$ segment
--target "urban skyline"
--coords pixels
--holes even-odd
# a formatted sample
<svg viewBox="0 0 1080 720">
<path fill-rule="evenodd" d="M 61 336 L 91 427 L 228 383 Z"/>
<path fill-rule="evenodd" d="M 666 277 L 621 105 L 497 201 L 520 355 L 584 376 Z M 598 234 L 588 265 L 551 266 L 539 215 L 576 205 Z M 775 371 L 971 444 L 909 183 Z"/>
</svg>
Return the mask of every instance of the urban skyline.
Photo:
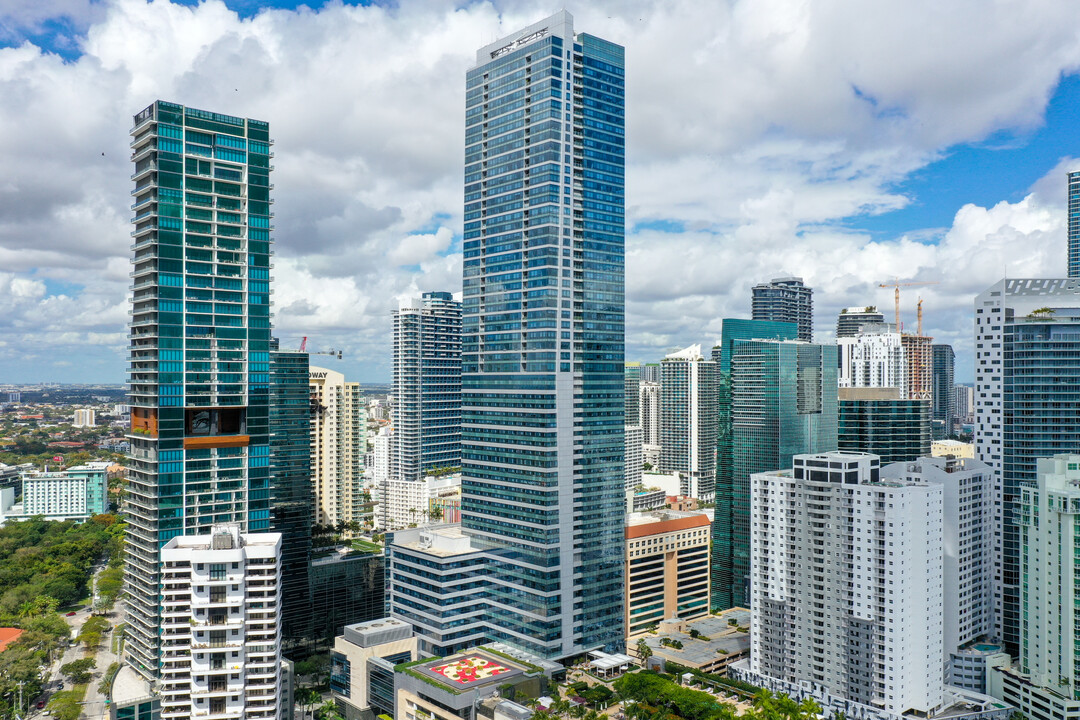
<svg viewBox="0 0 1080 720">
<path fill-rule="evenodd" d="M 281 159 L 276 174 L 280 218 L 275 275 L 281 286 L 276 322 L 285 348 L 309 334 L 320 347 L 345 347 L 345 373 L 360 380 L 389 380 L 389 313 L 399 298 L 433 290 L 455 290 L 460 272 L 460 123 L 432 122 L 464 106 L 459 78 L 470 61 L 464 48 L 528 24 L 544 13 L 520 6 L 468 5 L 449 15 L 429 8 L 327 7 L 306 13 L 238 4 L 240 15 L 215 2 L 204 6 L 91 2 L 85 16 L 64 15 L 46 2 L 3 14 L 0 54 L 20 66 L 19 79 L 3 79 L 4 96 L 28 98 L 20 107 L 0 108 L 0 124 L 17 130 L 0 141 L 12 171 L 0 207 L 13 222 L 0 233 L 1 273 L 0 375 L 11 380 L 119 381 L 126 280 L 125 208 L 119 202 L 127 152 L 113 128 L 123 115 L 159 97 L 273 122 L 297 153 Z M 580 8 L 578 19 L 629 48 L 629 63 L 643 70 L 631 79 L 630 98 L 652 97 L 631 121 L 632 151 L 628 158 L 627 357 L 649 361 L 685 345 L 716 340 L 719 318 L 744 315 L 750 286 L 787 274 L 799 274 L 816 291 L 816 339 L 825 339 L 840 306 L 889 304 L 889 291 L 875 285 L 892 277 L 942 281 L 923 291 L 928 335 L 957 349 L 957 380 L 972 380 L 969 297 L 1002 276 L 1060 276 L 1065 262 L 1065 174 L 1076 131 L 1066 122 L 1080 97 L 1074 40 L 1059 36 L 1065 4 L 1049 3 L 1021 17 L 987 16 L 984 21 L 1009 33 L 976 33 L 957 14 L 937 19 L 947 42 L 860 75 L 830 60 L 812 99 L 800 92 L 745 99 L 774 135 L 765 135 L 740 111 L 717 112 L 662 82 L 654 58 L 686 59 L 694 46 L 711 55 L 696 81 L 731 90 L 729 76 L 776 74 L 777 92 L 806 79 L 794 67 L 769 65 L 760 52 L 775 44 L 755 29 L 768 10 L 730 14 L 689 4 L 660 6 Z M 406 62 L 421 93 L 367 79 L 355 87 L 365 109 L 339 105 L 340 88 L 306 82 L 307 74 L 334 75 L 298 56 L 293 28 L 322 32 L 334 26 L 326 62 Z M 58 127 L 51 93 L 75 85 L 95 88 L 91 111 L 42 140 L 18 128 Z M 982 83 L 994 58 L 1008 56 L 1012 36 L 1061 50 L 1043 65 L 1010 64 L 1010 72 Z M 793 64 L 817 60 L 839 20 L 822 9 Z M 712 130 L 680 138 L 665 129 L 669 117 L 657 107 L 712 118 Z M 945 78 L 966 90 L 944 101 L 918 63 L 948 68 Z M 133 38 L 154 35 L 176 50 L 172 62 L 142 62 L 161 55 Z M 893 37 L 874 18 L 859 14 L 844 21 L 864 24 L 868 43 Z M 52 152 L 63 152 L 81 171 L 47 175 Z M 709 42 L 723 31 L 743 50 L 732 60 Z M 917 21 L 922 11 L 881 8 L 880 16 Z M 1020 243 L 1031 252 L 1007 262 L 1003 251 Z M 674 196 L 668 187 L 675 172 L 691 179 Z M 904 295 L 905 318 L 913 323 L 916 292 Z M 428 55 L 410 60 L 415 38 L 423 36 Z M 717 182 L 735 169 L 740 178 L 717 195 Z M 34 200 L 35 189 L 55 187 L 47 200 Z M 839 55 L 861 53 L 863 46 L 843 45 Z M 829 170 L 805 170 L 817 156 Z M 781 263 L 774 243 L 792 250 Z M 272 45 L 282 48 L 275 58 L 261 50 Z M 402 144 L 398 130 L 417 139 Z M 736 158 L 734 146 L 753 148 Z"/>
<path fill-rule="evenodd" d="M 654 652 L 645 635 L 687 632 L 685 643 L 711 642 L 721 628 L 688 628 L 705 611 L 740 613 L 725 621 L 746 645 L 723 663 L 729 677 L 863 720 L 1004 720 L 1036 695 L 1080 719 L 1080 689 L 1070 689 L 1080 655 L 1066 631 L 1077 579 L 1052 569 L 1080 557 L 1080 276 L 1073 209 L 1057 218 L 1070 235 L 1056 240 L 1053 266 L 1031 238 L 998 228 L 975 245 L 977 258 L 951 257 L 950 232 L 896 244 L 906 251 L 892 260 L 872 231 L 867 245 L 846 255 L 873 256 L 877 292 L 891 301 L 832 308 L 830 297 L 866 292 L 858 260 L 833 259 L 845 288 L 810 262 L 838 251 L 805 244 L 830 233 L 795 222 L 796 243 L 781 244 L 776 223 L 709 231 L 802 266 L 757 275 L 765 256 L 685 246 L 701 226 L 633 219 L 627 159 L 639 109 L 631 83 L 635 67 L 623 46 L 564 9 L 496 36 L 456 42 L 475 49 L 475 60 L 456 80 L 464 87 L 460 214 L 438 215 L 427 248 L 461 276 L 419 288 L 436 275 L 426 260 L 384 265 L 414 273 L 391 318 L 393 383 L 385 399 L 346 379 L 377 344 L 378 323 L 366 327 L 366 346 L 343 372 L 311 365 L 311 354 L 339 362 L 350 347 L 296 342 L 278 325 L 283 306 L 320 322 L 319 296 L 289 271 L 327 256 L 319 230 L 306 237 L 311 253 L 279 255 L 276 222 L 297 229 L 294 206 L 281 218 L 275 154 L 319 164 L 309 149 L 280 142 L 274 113 L 231 113 L 228 97 L 190 106 L 183 90 L 131 107 L 126 404 L 73 408 L 72 424 L 47 409 L 18 410 L 18 390 L 0 409 L 12 413 L 3 461 L 76 445 L 75 432 L 97 437 L 95 415 L 122 429 L 125 467 L 105 468 L 101 511 L 118 488 L 117 511 L 124 518 L 122 661 L 111 666 L 131 677 L 108 700 L 119 718 L 151 696 L 162 713 L 279 719 L 320 692 L 292 695 L 337 635 L 384 616 L 413 624 L 420 655 L 491 652 L 532 672 L 561 672 L 560 664 L 620 675 Z M 469 720 L 458 688 L 433 698 L 400 646 L 357 666 L 358 680 L 394 690 L 386 716 L 402 720 L 421 708 L 433 720 Z M 697 301 L 696 308 L 639 337 L 627 325 L 630 260 L 687 250 L 677 275 L 656 261 L 651 297 Z M 941 285 L 975 288 L 966 294 L 966 337 L 935 334 L 923 302 L 949 301 Z M 721 294 L 673 294 L 707 276 L 743 290 L 742 307 L 715 319 L 694 314 Z M 971 417 L 957 418 L 957 354 L 971 347 Z M 231 13 L 222 0 L 156 0 L 152 11 Z M 349 696 L 353 660 L 339 651 L 329 657 L 331 691 Z M 698 342 L 638 363 L 626 351 L 636 343 L 651 350 L 692 330 Z M 19 475 L 20 511 L 33 508 L 32 462 L 0 466 L 7 478 Z M 660 511 L 672 525 L 635 545 L 635 512 Z M 103 22 L 142 10 L 140 0 L 102 0 Z M 506 694 L 483 703 L 521 720 L 533 712 Z M 1041 271 L 983 280 L 1000 258 Z M 363 252 L 365 224 L 348 202 L 341 217 Z M 1055 164 L 1058 191 L 1072 198 L 1071 160 Z M 853 337 L 831 338 L 858 316 L 884 321 L 861 325 Z M 246 20 L 256 31 L 278 16 L 266 11 Z M 652 700 L 614 685 L 620 703 Z M 3 489 L 0 507 L 14 507 L 15 483 Z M 343 258 L 336 277 L 361 278 Z M 563 720 L 554 702 L 537 720 Z M 316 720 L 334 720 L 329 705 L 315 712 Z M 411 87 L 414 65 L 396 68 Z"/>
</svg>

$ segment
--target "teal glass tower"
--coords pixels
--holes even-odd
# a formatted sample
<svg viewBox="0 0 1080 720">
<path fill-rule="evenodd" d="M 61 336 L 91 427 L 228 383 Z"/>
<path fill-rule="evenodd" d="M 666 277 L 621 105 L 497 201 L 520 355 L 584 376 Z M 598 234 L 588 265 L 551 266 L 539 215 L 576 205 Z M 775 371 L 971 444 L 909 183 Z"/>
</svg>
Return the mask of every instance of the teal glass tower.
<svg viewBox="0 0 1080 720">
<path fill-rule="evenodd" d="M 482 48 L 467 75 L 462 356 L 462 529 L 491 556 L 491 582 L 483 601 L 489 637 L 551 659 L 597 648 L 617 649 L 623 644 L 624 374 L 624 48 L 574 30 L 572 17 L 564 11 Z"/>
<path fill-rule="evenodd" d="M 789 322 L 724 319 L 721 344 L 713 349 L 713 358 L 718 360 L 718 446 L 715 519 L 713 525 L 712 568 L 712 608 L 717 611 L 737 606 L 747 607 L 750 553 L 750 475 L 789 467 L 794 455 L 835 450 L 837 446 L 837 347 L 797 341 L 798 325 Z"/>
<path fill-rule="evenodd" d="M 271 525 L 269 401 L 270 383 L 270 141 L 267 123 L 157 101 L 135 116 L 132 130 L 134 271 L 129 373 L 131 414 L 126 561 L 128 662 L 148 679 L 155 679 L 164 663 L 185 663 L 160 644 L 162 580 L 159 563 L 161 546 L 177 535 L 209 533 L 213 523 L 239 523 L 244 532 L 267 531 Z"/>
</svg>

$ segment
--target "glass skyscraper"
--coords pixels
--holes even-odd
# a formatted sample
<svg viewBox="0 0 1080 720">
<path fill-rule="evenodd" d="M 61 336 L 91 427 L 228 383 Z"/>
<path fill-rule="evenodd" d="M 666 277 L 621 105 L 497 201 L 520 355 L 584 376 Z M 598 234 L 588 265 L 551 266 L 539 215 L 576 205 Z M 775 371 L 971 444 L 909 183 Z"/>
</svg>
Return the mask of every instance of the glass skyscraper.
<svg viewBox="0 0 1080 720">
<path fill-rule="evenodd" d="M 309 356 L 306 352 L 279 350 L 274 339 L 270 355 L 271 394 L 270 399 L 270 462 L 271 472 L 272 530 L 282 534 L 282 608 L 280 616 L 282 628 L 283 650 L 288 656 L 308 650 L 312 631 L 311 593 L 309 574 L 312 553 L 311 532 L 314 515 L 314 502 L 310 466 L 310 433 Z"/>
<path fill-rule="evenodd" d="M 838 408 L 838 449 L 843 452 L 868 452 L 880 457 L 882 464 L 913 460 L 930 455 L 932 439 L 930 401 L 925 399 L 904 399 L 897 388 L 840 388 Z"/>
<path fill-rule="evenodd" d="M 827 452 L 837 448 L 837 359 L 835 346 L 811 344 L 793 339 L 798 329 L 793 323 L 727 319 L 723 320 L 721 345 L 713 349 L 713 357 L 719 361 L 718 402 L 718 469 L 712 555 L 712 605 L 715 610 L 747 605 L 750 555 L 750 475 L 789 467 L 795 454 Z"/>
<path fill-rule="evenodd" d="M 804 285 L 802 278 L 794 277 L 773 278 L 770 282 L 757 285 L 752 288 L 752 320 L 786 322 L 795 323 L 798 328 L 798 339 L 810 342 L 813 338 L 813 289 Z"/>
<path fill-rule="evenodd" d="M 267 123 L 156 101 L 133 118 L 133 304 L 130 325 L 130 392 L 131 420 L 127 516 L 126 574 L 128 611 L 127 653 L 130 664 L 148 678 L 157 678 L 162 662 L 184 662 L 160 644 L 161 594 L 160 548 L 173 537 L 209 533 L 212 524 L 238 523 L 245 533 L 271 529 L 269 396 L 270 390 L 270 141 Z"/>
<path fill-rule="evenodd" d="M 421 480 L 425 472 L 435 468 L 460 467 L 461 402 L 461 305 L 447 292 L 427 292 L 419 299 L 403 304 L 393 315 L 393 433 L 390 477 L 401 480 Z"/>
<path fill-rule="evenodd" d="M 954 386 L 955 372 L 955 353 L 951 345 L 934 343 L 931 347 L 932 357 L 932 417 L 934 425 L 934 439 L 941 439 L 954 433 L 953 425 L 956 414 Z"/>
<path fill-rule="evenodd" d="M 1037 460 L 1080 449 L 1080 279 L 1006 279 L 988 288 L 975 299 L 975 433 L 976 456 L 995 470 L 995 521 L 1001 534 L 995 546 L 995 604 L 998 629 L 1008 651 L 1016 657 L 1021 636 L 1020 595 L 1022 584 L 1017 516 L 1022 488 L 1037 481 Z"/>
<path fill-rule="evenodd" d="M 477 546 L 488 548 L 492 565 L 486 599 L 489 637 L 553 659 L 595 648 L 617 649 L 623 645 L 624 381 L 624 48 L 574 30 L 572 16 L 564 11 L 478 50 L 476 66 L 467 73 L 462 361 L 462 528 Z"/>
</svg>

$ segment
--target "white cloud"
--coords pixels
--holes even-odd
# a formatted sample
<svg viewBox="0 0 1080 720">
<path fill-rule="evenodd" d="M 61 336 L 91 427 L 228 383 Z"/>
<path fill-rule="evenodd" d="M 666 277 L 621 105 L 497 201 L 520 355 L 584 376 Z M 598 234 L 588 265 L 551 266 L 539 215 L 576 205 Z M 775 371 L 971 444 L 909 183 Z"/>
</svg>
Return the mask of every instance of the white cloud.
<svg viewBox="0 0 1080 720">
<path fill-rule="evenodd" d="M 402 3 L 393 7 L 353 7 L 330 3 L 317 10 L 266 10 L 244 21 L 218 0 L 183 7 L 163 0 L 55 0 L 0 8 L 0 36 L 32 31 L 58 15 L 84 35 L 82 56 L 71 63 L 28 44 L 0 49 L 0 158 L 0 372 L 25 375 L 41 355 L 90 354 L 72 370 L 118 380 L 122 376 L 129 248 L 129 153 L 126 134 L 132 115 L 157 98 L 268 120 L 275 140 L 276 309 L 278 333 L 345 348 L 359 377 L 388 377 L 390 312 L 399 298 L 429 290 L 460 290 L 461 259 L 452 242 L 461 229 L 464 79 L 476 48 L 545 14 L 521 0 L 451 7 L 437 2 Z M 1035 128 L 1058 79 L 1080 65 L 1073 4 L 1063 0 L 1019 4 L 898 0 L 859 4 L 827 0 L 738 0 L 709 4 L 694 0 L 604 0 L 577 9 L 576 26 L 627 46 L 628 226 L 641 228 L 627 239 L 628 355 L 643 358 L 673 346 L 716 337 L 721 316 L 747 315 L 750 285 L 780 274 L 802 274 L 817 290 L 818 330 L 827 331 L 839 306 L 890 300 L 875 282 L 894 276 L 942 281 L 924 289 L 929 327 L 939 337 L 968 343 L 970 298 L 1008 269 L 1009 274 L 1060 274 L 1064 255 L 1062 167 L 1052 170 L 1023 201 L 959 209 L 951 227 L 882 241 L 842 228 L 844 218 L 892 211 L 912 201 L 895 187 L 955 143 L 979 141 L 998 131 Z M 654 229 L 666 224 L 686 231 L 668 234 Z"/>
</svg>

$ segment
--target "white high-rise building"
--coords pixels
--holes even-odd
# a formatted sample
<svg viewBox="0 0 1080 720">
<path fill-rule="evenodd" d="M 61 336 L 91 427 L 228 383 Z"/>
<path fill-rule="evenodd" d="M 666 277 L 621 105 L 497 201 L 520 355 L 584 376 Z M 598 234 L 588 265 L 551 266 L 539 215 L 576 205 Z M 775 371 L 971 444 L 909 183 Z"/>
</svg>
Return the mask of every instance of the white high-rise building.
<svg viewBox="0 0 1080 720">
<path fill-rule="evenodd" d="M 967 385 L 954 385 L 955 401 L 955 416 L 959 423 L 968 423 L 972 422 L 972 416 L 974 405 L 974 387 Z"/>
<path fill-rule="evenodd" d="M 660 446 L 660 384 L 656 382 L 643 382 L 639 385 L 639 412 L 638 423 L 642 430 L 642 444 L 647 445 Z"/>
<path fill-rule="evenodd" d="M 891 325 L 879 324 L 863 325 L 855 335 L 839 337 L 837 341 L 839 360 L 838 386 L 848 388 L 871 388 L 876 387 L 905 389 L 906 375 L 905 355 L 900 333 L 892 331 Z"/>
<path fill-rule="evenodd" d="M 73 426 L 77 428 L 82 427 L 93 427 L 96 423 L 96 414 L 94 409 L 90 408 L 84 409 L 76 409 L 74 415 Z"/>
<path fill-rule="evenodd" d="M 220 717 L 230 720 L 276 720 L 284 716 L 280 617 L 281 599 L 281 534 L 242 534 L 238 525 L 217 525 L 209 535 L 173 537 L 162 549 L 162 658 L 160 696 L 162 718 Z"/>
<path fill-rule="evenodd" d="M 626 425 L 625 430 L 625 490 L 633 490 L 642 483 L 643 464 L 642 441 L 642 427 L 635 425 Z"/>
<path fill-rule="evenodd" d="M 362 501 L 362 485 L 367 438 L 367 407 L 359 383 L 346 381 L 343 374 L 324 368 L 312 366 L 309 370 L 312 403 L 311 424 L 311 473 L 316 505 L 316 522 L 326 525 L 363 521 L 370 510 Z"/>
<path fill-rule="evenodd" d="M 382 427 L 373 438 L 373 449 L 372 453 L 373 461 L 373 479 L 375 483 L 381 486 L 389 479 L 391 470 L 391 455 L 394 430 L 388 427 Z"/>
<path fill-rule="evenodd" d="M 700 345 L 694 345 L 666 356 L 661 363 L 660 438 L 660 471 L 666 473 L 677 472 L 686 478 L 685 494 L 690 494 L 690 487 L 697 487 L 700 493 L 697 497 L 704 501 L 712 501 L 715 493 L 717 432 L 717 367 L 715 361 L 703 357 Z"/>
<path fill-rule="evenodd" d="M 826 715 L 837 712 L 866 720 L 926 717 L 1006 717 L 1010 709 L 993 707 L 992 699 L 945 685 L 943 674 L 944 640 L 943 525 L 945 485 L 906 478 L 884 479 L 876 454 L 831 452 L 793 457 L 793 469 L 751 475 L 751 659 L 732 665 L 733 676 L 800 698 L 810 695 L 823 705 Z"/>
<path fill-rule="evenodd" d="M 945 677 L 947 683 L 979 692 L 986 692 L 985 676 L 969 683 L 968 668 L 972 654 L 967 646 L 994 635 L 992 546 L 994 541 L 993 510 L 993 476 L 991 468 L 978 460 L 953 457 L 924 457 L 911 462 L 893 463 L 881 469 L 881 480 L 936 485 L 943 489 L 943 592 L 948 601 L 944 603 L 943 626 Z"/>
</svg>

